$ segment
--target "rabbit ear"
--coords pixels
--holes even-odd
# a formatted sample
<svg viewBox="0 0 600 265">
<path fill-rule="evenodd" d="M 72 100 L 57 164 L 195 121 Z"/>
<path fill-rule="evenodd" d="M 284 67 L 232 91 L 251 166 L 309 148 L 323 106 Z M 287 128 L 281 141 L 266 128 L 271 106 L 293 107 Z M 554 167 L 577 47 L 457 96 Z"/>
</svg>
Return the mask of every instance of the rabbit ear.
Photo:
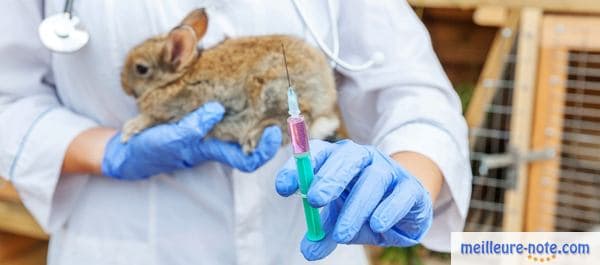
<svg viewBox="0 0 600 265">
<path fill-rule="evenodd" d="M 195 57 L 197 53 L 196 48 L 197 42 L 206 34 L 208 19 L 205 11 L 202 7 L 201 9 L 196 9 L 189 13 L 183 20 L 180 25 L 175 28 L 169 33 L 163 53 L 164 62 L 171 66 L 174 71 L 178 71 L 188 65 Z"/>
<path fill-rule="evenodd" d="M 200 8 L 192 11 L 186 16 L 180 24 L 180 27 L 184 27 L 187 26 L 194 30 L 195 36 L 198 41 L 203 38 L 207 30 L 208 22 L 208 18 L 204 8 Z"/>
<path fill-rule="evenodd" d="M 163 61 L 172 68 L 173 71 L 177 71 L 182 69 L 192 62 L 195 57 L 197 53 L 196 48 L 196 44 L 197 42 L 193 34 L 184 28 L 178 28 L 170 32 L 167 38 L 166 43 L 163 50 Z"/>
</svg>

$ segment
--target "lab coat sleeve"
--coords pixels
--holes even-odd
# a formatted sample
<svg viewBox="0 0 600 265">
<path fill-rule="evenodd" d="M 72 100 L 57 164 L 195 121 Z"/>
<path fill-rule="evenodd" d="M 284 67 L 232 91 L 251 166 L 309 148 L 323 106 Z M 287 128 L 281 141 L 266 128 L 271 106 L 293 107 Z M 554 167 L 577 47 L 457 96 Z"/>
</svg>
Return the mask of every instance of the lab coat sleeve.
<svg viewBox="0 0 600 265">
<path fill-rule="evenodd" d="M 406 2 L 389 0 L 370 1 L 366 0 L 341 1 L 339 13 L 340 57 L 355 63 L 362 63 L 376 51 L 382 52 L 386 59 L 378 66 L 362 72 L 352 72 L 340 70 L 342 77 L 340 81 L 340 107 L 351 137 L 356 137 L 362 142 L 375 145 L 388 155 L 402 151 L 413 151 L 424 155 L 433 160 L 443 173 L 445 180 L 440 194 L 434 205 L 434 219 L 432 227 L 422 242 L 426 247 L 439 251 L 450 251 L 450 231 L 462 231 L 467 214 L 471 185 L 471 174 L 468 156 L 467 129 L 462 113 L 460 101 L 448 80 L 432 48 L 430 38 L 424 26 Z"/>
<path fill-rule="evenodd" d="M 0 39 L 0 101 L 0 176 L 9 179 L 16 188 L 23 202 L 39 223 L 47 232 L 51 232 L 64 223 L 77 191 L 85 184 L 86 178 L 79 176 L 59 176 L 65 151 L 72 139 L 82 131 L 96 125 L 94 121 L 78 115 L 62 106 L 51 83 L 50 52 L 42 46 L 37 34 L 37 28 L 42 18 L 42 1 L 26 1 L 10 0 L 4 2 L 0 12 L 0 32 L 6 33 Z"/>
</svg>

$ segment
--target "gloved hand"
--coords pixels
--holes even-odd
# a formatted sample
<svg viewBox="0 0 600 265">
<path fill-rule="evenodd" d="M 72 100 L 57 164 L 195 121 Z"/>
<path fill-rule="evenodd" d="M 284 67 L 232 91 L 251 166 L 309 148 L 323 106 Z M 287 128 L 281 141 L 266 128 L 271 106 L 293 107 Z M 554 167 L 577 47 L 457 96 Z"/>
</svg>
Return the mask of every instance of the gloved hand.
<svg viewBox="0 0 600 265">
<path fill-rule="evenodd" d="M 349 244 L 364 244 L 405 247 L 417 244 L 432 224 L 432 203 L 429 194 L 418 180 L 388 156 L 371 146 L 359 145 L 347 139 L 334 144 L 314 139 L 311 144 L 315 178 L 307 194 L 308 201 L 314 207 L 324 207 L 321 213 L 322 221 L 326 236 L 322 241 L 312 242 L 304 238 L 301 244 L 301 251 L 307 260 L 316 260 L 324 258 L 333 251 L 338 243 Z M 293 158 L 291 158 L 279 172 L 276 179 L 276 191 L 283 196 L 289 196 L 298 190 L 297 174 Z"/>
<path fill-rule="evenodd" d="M 188 114 L 179 121 L 175 123 L 158 125 L 145 130 L 131 138 L 127 143 L 122 143 L 120 133 L 111 138 L 106 147 L 102 165 L 102 173 L 113 178 L 131 180 L 144 179 L 156 174 L 169 172 L 179 169 L 192 167 L 206 161 L 217 161 L 246 172 L 253 171 L 265 163 L 274 156 L 281 144 L 282 140 L 281 130 L 276 126 L 266 128 L 256 149 L 250 154 L 246 155 L 237 143 L 225 142 L 212 138 L 203 139 L 206 135 L 223 117 L 225 110 L 221 104 L 214 102 L 210 102 Z"/>
</svg>

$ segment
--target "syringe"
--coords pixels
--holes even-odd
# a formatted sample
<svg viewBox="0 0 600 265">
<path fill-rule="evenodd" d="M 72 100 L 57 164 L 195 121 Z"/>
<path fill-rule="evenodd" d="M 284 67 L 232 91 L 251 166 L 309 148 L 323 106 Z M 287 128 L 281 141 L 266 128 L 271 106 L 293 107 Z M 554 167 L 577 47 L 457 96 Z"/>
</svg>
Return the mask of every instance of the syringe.
<svg viewBox="0 0 600 265">
<path fill-rule="evenodd" d="M 306 238 L 311 241 L 320 241 L 326 236 L 322 228 L 320 215 L 318 209 L 312 207 L 308 202 L 306 195 L 311 185 L 314 175 L 313 169 L 310 157 L 309 142 L 309 137 L 306 124 L 304 118 L 300 113 L 297 95 L 291 83 L 287 66 L 287 60 L 283 44 L 282 45 L 284 60 L 289 87 L 287 92 L 288 106 L 288 112 L 291 116 L 287 119 L 288 127 L 288 132 L 290 137 L 292 149 L 296 164 L 300 191 L 302 198 L 307 227 L 307 233 Z"/>
</svg>

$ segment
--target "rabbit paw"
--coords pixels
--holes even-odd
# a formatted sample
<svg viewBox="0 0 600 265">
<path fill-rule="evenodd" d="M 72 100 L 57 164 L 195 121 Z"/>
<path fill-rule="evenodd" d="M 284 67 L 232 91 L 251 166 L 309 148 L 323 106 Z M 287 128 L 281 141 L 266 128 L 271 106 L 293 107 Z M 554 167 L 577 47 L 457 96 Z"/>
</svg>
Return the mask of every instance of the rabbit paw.
<svg viewBox="0 0 600 265">
<path fill-rule="evenodd" d="M 126 143 L 131 137 L 145 129 L 149 127 L 153 124 L 153 120 L 147 116 L 143 115 L 140 115 L 135 118 L 128 121 L 127 121 L 123 127 L 121 137 L 121 142 Z"/>
<path fill-rule="evenodd" d="M 245 154 L 249 154 L 253 152 L 255 149 L 258 143 L 258 139 L 251 137 L 245 138 L 241 145 L 242 146 L 242 150 Z"/>
<path fill-rule="evenodd" d="M 129 139 L 130 139 L 132 135 L 133 137 L 133 134 L 123 131 L 121 135 L 121 142 L 123 143 L 127 143 Z"/>
<path fill-rule="evenodd" d="M 259 123 L 258 125 L 254 126 L 240 139 L 240 143 L 245 154 L 250 154 L 255 150 L 259 143 L 263 135 L 265 128 L 272 125 L 278 125 L 277 120 L 269 119 L 270 120 L 265 120 Z"/>
<path fill-rule="evenodd" d="M 257 126 L 257 127 L 253 129 L 247 133 L 245 135 L 241 140 L 240 142 L 242 147 L 242 149 L 245 154 L 249 154 L 253 152 L 256 148 L 262 136 L 263 131 L 262 127 Z"/>
</svg>

